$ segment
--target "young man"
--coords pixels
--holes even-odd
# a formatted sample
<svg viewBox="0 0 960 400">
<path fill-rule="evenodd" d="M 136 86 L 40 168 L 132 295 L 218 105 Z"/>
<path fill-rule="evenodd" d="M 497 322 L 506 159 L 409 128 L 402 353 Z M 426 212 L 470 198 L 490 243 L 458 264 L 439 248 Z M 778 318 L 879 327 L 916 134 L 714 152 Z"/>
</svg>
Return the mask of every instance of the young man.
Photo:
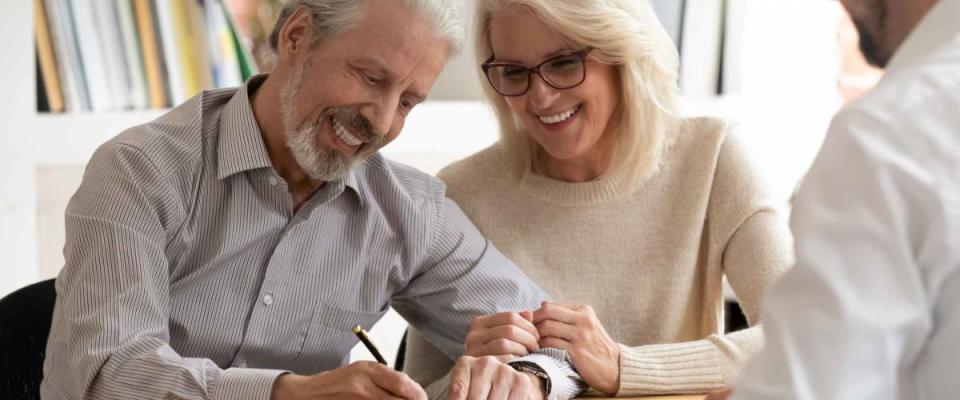
<svg viewBox="0 0 960 400">
<path fill-rule="evenodd" d="M 483 238 L 432 177 L 384 159 L 377 151 L 398 136 L 409 111 L 424 99 L 450 55 L 460 47 L 460 23 L 453 1 L 294 0 L 285 10 L 271 39 L 280 60 L 270 75 L 254 77 L 242 87 L 206 92 L 150 123 L 130 129 L 97 150 L 67 211 L 66 266 L 57 280 L 58 295 L 41 390 L 44 399 L 115 398 L 293 399 L 308 398 L 425 398 L 424 390 L 403 374 L 376 363 L 346 363 L 356 339 L 350 329 L 355 325 L 372 326 L 391 305 L 453 357 L 459 356 L 472 317 L 500 311 L 536 308 L 546 296 Z M 525 374 L 491 358 L 461 358 L 451 377 L 452 396 L 542 398 L 548 386 L 552 396 L 569 397 L 576 391 L 575 377 L 562 353 L 522 361 Z"/>
<path fill-rule="evenodd" d="M 886 68 L 885 76 L 874 91 L 836 116 L 822 150 L 795 199 L 792 226 L 796 242 L 797 264 L 770 292 L 762 318 L 767 334 L 767 346 L 744 370 L 734 390 L 734 399 L 955 399 L 960 393 L 956 370 L 960 349 L 955 340 L 960 336 L 960 22 L 960 0 L 842 0 L 860 31 L 862 49 L 869 62 Z"/>
</svg>

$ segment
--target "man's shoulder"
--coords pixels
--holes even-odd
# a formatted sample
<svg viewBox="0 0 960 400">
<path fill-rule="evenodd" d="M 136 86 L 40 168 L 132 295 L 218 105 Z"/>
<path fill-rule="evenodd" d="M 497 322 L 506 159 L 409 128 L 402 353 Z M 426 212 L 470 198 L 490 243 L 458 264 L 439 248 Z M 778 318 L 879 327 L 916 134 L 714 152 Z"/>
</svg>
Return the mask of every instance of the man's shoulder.
<svg viewBox="0 0 960 400">
<path fill-rule="evenodd" d="M 436 178 L 425 172 L 406 164 L 386 158 L 381 153 L 377 152 L 357 167 L 354 172 L 358 174 L 365 192 L 369 195 L 401 201 L 421 202 L 426 201 L 435 201 L 443 197 L 443 184 Z"/>
<path fill-rule="evenodd" d="M 921 157 L 929 157 L 942 150 L 955 151 L 960 148 L 960 102 L 960 47 L 940 51 L 911 66 L 889 72 L 876 88 L 857 101 L 839 112 L 834 119 L 834 128 L 832 134 L 845 135 L 850 139 L 859 142 L 865 141 L 876 145 L 885 144 L 894 151 L 911 154 Z M 943 154 L 947 157 L 954 157 L 949 154 Z"/>
<path fill-rule="evenodd" d="M 132 150 L 149 161 L 161 174 L 168 175 L 184 169 L 197 167 L 202 159 L 205 139 L 217 132 L 213 128 L 217 123 L 219 112 L 225 102 L 229 100 L 236 88 L 230 88 L 205 92 L 183 103 L 151 121 L 127 129 L 102 145 L 98 152 L 126 149 Z"/>
</svg>

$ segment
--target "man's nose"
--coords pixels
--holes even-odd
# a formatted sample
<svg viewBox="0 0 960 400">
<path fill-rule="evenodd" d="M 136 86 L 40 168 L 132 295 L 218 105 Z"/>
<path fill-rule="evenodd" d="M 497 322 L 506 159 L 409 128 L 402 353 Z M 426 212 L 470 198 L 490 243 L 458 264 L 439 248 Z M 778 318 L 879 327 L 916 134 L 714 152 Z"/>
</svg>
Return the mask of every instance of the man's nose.
<svg viewBox="0 0 960 400">
<path fill-rule="evenodd" d="M 384 99 L 383 101 L 375 102 L 361 109 L 361 114 L 370 122 L 373 133 L 379 136 L 384 136 L 390 131 L 396 117 L 399 99 L 395 100 Z"/>
</svg>

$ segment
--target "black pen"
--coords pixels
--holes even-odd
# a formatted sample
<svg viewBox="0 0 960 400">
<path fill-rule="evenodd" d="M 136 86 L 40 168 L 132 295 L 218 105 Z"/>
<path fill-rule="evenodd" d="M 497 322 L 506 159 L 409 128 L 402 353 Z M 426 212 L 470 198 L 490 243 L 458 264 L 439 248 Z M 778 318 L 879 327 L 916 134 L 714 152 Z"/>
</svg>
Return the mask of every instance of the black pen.
<svg viewBox="0 0 960 400">
<path fill-rule="evenodd" d="M 384 365 L 388 365 L 388 364 L 369 338 L 367 332 L 363 329 L 361 325 L 357 325 L 353 328 L 353 332 L 358 336 L 360 340 L 365 346 L 368 350 L 376 359 L 380 363 Z"/>
</svg>

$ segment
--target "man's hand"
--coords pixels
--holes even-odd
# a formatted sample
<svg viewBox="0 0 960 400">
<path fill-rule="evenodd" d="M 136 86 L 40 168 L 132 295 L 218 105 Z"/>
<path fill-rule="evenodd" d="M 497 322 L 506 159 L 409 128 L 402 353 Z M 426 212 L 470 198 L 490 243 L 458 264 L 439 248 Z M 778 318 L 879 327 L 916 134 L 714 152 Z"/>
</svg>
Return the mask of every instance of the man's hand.
<svg viewBox="0 0 960 400">
<path fill-rule="evenodd" d="M 448 391 L 448 400 L 499 399 L 531 399 L 541 400 L 545 398 L 545 383 L 539 378 L 531 374 L 519 372 L 512 367 L 491 356 L 478 357 L 464 356 L 459 358 L 452 371 Z"/>
<path fill-rule="evenodd" d="M 544 347 L 560 348 L 568 352 L 574 365 L 580 373 L 585 382 L 594 389 L 609 395 L 614 395 L 619 391 L 620 381 L 620 347 L 605 330 L 592 308 L 587 305 L 569 305 L 543 301 L 541 308 L 534 312 L 533 320 L 541 336 L 540 345 Z"/>
<path fill-rule="evenodd" d="M 728 388 L 729 389 L 724 389 L 712 392 L 703 400 L 728 400 L 732 396 L 733 390 Z"/>
<path fill-rule="evenodd" d="M 526 356 L 529 352 L 539 350 L 540 335 L 532 322 L 533 314 L 529 310 L 519 312 L 506 312 L 475 318 L 465 339 L 465 355 L 476 357 L 485 356 L 494 356 L 505 362 L 519 356 Z"/>
<path fill-rule="evenodd" d="M 329 399 L 393 399 L 426 400 L 427 396 L 421 387 L 406 375 L 379 363 L 364 361 L 359 361 L 344 367 L 311 376 L 303 376 L 288 374 L 280 376 L 275 382 L 270 400 Z"/>
</svg>

